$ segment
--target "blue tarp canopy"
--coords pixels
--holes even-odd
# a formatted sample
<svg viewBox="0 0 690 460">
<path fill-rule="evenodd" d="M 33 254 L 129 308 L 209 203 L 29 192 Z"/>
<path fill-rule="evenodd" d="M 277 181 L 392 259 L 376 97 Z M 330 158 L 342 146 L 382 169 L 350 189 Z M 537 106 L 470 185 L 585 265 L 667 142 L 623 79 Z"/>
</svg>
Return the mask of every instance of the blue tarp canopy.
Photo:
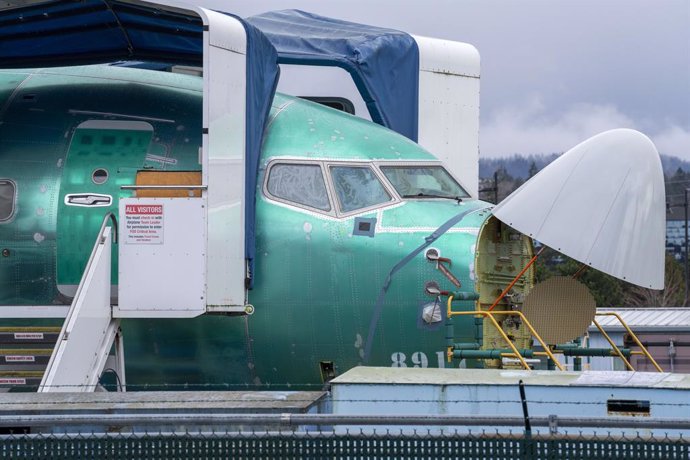
<svg viewBox="0 0 690 460">
<path fill-rule="evenodd" d="M 278 52 L 279 63 L 341 67 L 350 73 L 369 110 L 372 120 L 417 142 L 418 130 L 418 97 L 419 51 L 415 41 L 411 36 L 403 32 L 328 18 L 297 10 L 285 10 L 256 15 L 245 20 L 260 29 L 269 39 Z"/>
<path fill-rule="evenodd" d="M 419 52 L 413 37 L 402 32 L 327 18 L 296 10 L 285 10 L 252 17 L 242 22 L 247 33 L 247 104 L 246 123 L 245 256 L 253 261 L 255 248 L 255 191 L 263 131 L 275 90 L 278 77 L 278 63 L 341 67 L 350 73 L 366 104 L 373 120 L 413 140 L 417 141 Z M 0 68 L 18 68 L 91 64 L 118 61 L 151 61 L 202 66 L 204 26 L 200 17 L 190 11 L 143 3 L 115 0 L 60 0 L 0 11 Z"/>
<path fill-rule="evenodd" d="M 83 0 L 47 2 L 0 12 L 0 63 L 3 68 L 12 68 L 88 64 L 118 60 L 163 60 L 167 62 L 202 66 L 202 36 L 203 26 L 201 18 L 197 15 L 111 0 Z"/>
<path fill-rule="evenodd" d="M 188 10 L 173 9 L 155 5 L 113 0 L 83 0 L 46 2 L 25 7 L 0 11 L 0 68 L 13 68 L 65 66 L 121 61 L 150 61 L 201 66 L 203 62 L 203 21 L 198 15 Z M 245 255 L 250 261 L 254 259 L 255 243 L 255 192 L 262 137 L 278 78 L 277 56 L 275 50 L 263 34 L 254 27 L 238 18 L 244 26 L 247 36 L 246 107 L 246 122 Z"/>
</svg>

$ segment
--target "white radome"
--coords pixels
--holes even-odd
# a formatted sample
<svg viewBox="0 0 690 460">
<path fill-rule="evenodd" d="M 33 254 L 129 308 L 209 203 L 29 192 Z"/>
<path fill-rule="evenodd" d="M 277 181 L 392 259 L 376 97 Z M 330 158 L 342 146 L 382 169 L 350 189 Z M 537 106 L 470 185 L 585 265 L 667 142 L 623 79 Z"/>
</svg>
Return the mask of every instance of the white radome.
<svg viewBox="0 0 690 460">
<path fill-rule="evenodd" d="M 599 134 L 575 146 L 541 171 L 494 208 L 493 214 L 500 220 L 521 232 L 570 257 L 603 272 L 633 284 L 652 289 L 664 289 L 665 201 L 664 179 L 659 155 L 652 141 L 640 132 L 629 129 L 616 129 Z"/>
</svg>

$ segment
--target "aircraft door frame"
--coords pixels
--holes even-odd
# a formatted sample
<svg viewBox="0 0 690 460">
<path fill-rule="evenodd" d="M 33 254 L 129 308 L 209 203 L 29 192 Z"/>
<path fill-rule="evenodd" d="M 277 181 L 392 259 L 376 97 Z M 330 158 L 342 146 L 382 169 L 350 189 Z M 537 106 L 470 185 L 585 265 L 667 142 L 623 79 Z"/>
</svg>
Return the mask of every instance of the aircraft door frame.
<svg viewBox="0 0 690 460">
<path fill-rule="evenodd" d="M 133 183 L 137 171 L 143 164 L 154 134 L 154 128 L 149 122 L 125 120 L 85 120 L 74 128 L 63 162 L 63 168 L 59 191 L 58 215 L 56 230 L 56 281 L 59 292 L 70 299 L 74 296 L 104 216 L 108 212 L 117 213 L 119 198 L 130 196 L 131 192 L 121 190 L 122 185 Z M 117 296 L 117 254 L 113 254 L 111 285 L 112 298 Z"/>
</svg>

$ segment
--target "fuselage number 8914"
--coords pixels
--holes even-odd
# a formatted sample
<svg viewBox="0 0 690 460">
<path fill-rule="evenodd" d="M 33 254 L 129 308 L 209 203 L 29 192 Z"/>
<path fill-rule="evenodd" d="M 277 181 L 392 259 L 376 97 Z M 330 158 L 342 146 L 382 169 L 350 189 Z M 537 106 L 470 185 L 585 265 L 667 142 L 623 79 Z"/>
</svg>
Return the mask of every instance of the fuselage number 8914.
<svg viewBox="0 0 690 460">
<path fill-rule="evenodd" d="M 417 351 L 419 352 L 414 352 L 410 355 L 409 360 L 406 354 L 401 352 L 394 352 L 391 356 L 391 367 L 406 368 L 404 367 L 422 368 L 426 368 L 430 365 L 426 353 Z M 440 368 L 445 368 L 445 353 L 439 350 L 436 355 L 438 366 Z"/>
</svg>

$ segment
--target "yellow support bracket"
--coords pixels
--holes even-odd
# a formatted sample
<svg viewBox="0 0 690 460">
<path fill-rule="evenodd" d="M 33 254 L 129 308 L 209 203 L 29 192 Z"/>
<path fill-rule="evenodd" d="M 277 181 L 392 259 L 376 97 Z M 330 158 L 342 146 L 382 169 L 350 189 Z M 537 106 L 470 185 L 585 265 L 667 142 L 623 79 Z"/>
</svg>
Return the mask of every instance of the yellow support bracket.
<svg viewBox="0 0 690 460">
<path fill-rule="evenodd" d="M 619 314 L 615 312 L 598 312 L 595 316 L 612 316 L 616 318 L 631 337 L 640 349 L 642 354 L 651 362 L 658 372 L 663 372 L 663 370 L 654 359 L 638 338 Z M 635 370 L 626 358 L 622 354 L 617 346 L 613 342 L 612 340 L 595 319 L 594 324 L 606 339 L 619 356 L 625 363 L 629 370 L 634 371 Z M 638 354 L 638 352 L 633 352 L 633 354 Z"/>
</svg>

